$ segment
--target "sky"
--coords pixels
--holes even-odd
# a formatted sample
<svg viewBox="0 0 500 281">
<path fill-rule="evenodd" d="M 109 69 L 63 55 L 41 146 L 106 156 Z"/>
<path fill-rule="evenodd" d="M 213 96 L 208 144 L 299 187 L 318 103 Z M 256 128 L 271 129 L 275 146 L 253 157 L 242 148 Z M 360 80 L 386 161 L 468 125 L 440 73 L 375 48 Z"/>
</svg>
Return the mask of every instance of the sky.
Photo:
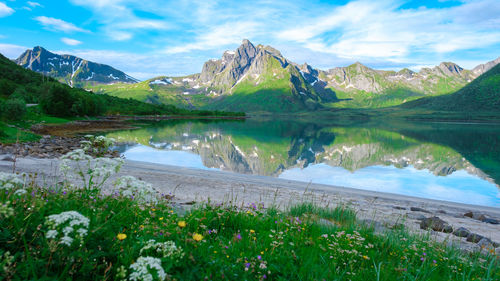
<svg viewBox="0 0 500 281">
<path fill-rule="evenodd" d="M 108 64 L 138 79 L 147 79 L 160 75 L 179 76 L 200 72 L 204 62 L 213 58 L 220 58 L 224 50 L 235 50 L 245 38 L 256 44 L 270 45 L 281 51 L 286 58 L 300 64 L 306 62 L 319 69 L 328 69 L 339 66 L 346 66 L 358 61 L 372 68 L 397 70 L 406 67 L 416 70 L 436 65 L 443 61 L 453 61 L 468 70 L 481 63 L 493 60 L 500 56 L 500 0 L 467 0 L 463 1 L 445 0 L 417 0 L 413 1 L 389 0 L 322 1 L 318 0 L 299 1 L 289 0 L 242 0 L 236 1 L 214 0 L 178 0 L 174 1 L 156 0 L 0 0 L 0 53 L 10 58 L 16 58 L 26 49 L 41 46 L 53 52 L 71 54 L 96 62 Z"/>
</svg>

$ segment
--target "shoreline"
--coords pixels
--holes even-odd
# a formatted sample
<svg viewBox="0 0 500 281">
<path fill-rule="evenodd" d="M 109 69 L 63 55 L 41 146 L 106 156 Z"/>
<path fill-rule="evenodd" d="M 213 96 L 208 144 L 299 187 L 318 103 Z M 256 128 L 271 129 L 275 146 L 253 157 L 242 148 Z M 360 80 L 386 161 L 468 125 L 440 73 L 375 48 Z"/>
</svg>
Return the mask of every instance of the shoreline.
<svg viewBox="0 0 500 281">
<path fill-rule="evenodd" d="M 500 220 L 500 208 L 473 205 L 373 191 L 344 187 L 315 184 L 270 177 L 240 174 L 230 172 L 205 170 L 126 160 L 120 172 L 107 182 L 112 183 L 117 176 L 131 175 L 151 183 L 160 193 L 173 195 L 175 203 L 187 207 L 198 202 L 226 203 L 240 206 L 252 203 L 263 203 L 266 207 L 273 205 L 279 208 L 285 208 L 301 202 L 311 202 L 321 206 L 346 205 L 354 209 L 359 219 L 374 223 L 383 229 L 396 228 L 402 224 L 416 233 L 424 234 L 429 233 L 433 239 L 453 244 L 467 251 L 477 251 L 482 249 L 477 244 L 468 242 L 454 235 L 431 230 L 420 230 L 420 223 L 425 218 L 437 216 L 456 229 L 463 227 L 470 231 L 490 239 L 494 242 L 500 242 L 500 224 L 492 224 L 463 215 L 468 212 L 485 216 L 494 220 Z M 39 180 L 45 183 L 56 183 L 58 175 L 58 159 L 17 158 L 16 171 L 30 173 L 37 173 Z M 13 161 L 2 161 L 0 156 L 0 172 L 12 172 Z"/>
</svg>

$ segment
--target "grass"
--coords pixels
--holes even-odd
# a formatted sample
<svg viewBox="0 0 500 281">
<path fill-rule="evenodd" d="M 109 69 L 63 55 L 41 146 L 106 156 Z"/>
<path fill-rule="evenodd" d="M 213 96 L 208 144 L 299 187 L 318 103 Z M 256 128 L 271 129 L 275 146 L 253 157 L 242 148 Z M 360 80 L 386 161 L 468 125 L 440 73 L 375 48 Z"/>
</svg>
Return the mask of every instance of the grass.
<svg viewBox="0 0 500 281">
<path fill-rule="evenodd" d="M 16 143 L 17 141 L 22 142 L 27 142 L 36 141 L 40 139 L 40 136 L 36 134 L 26 131 L 16 127 L 10 127 L 0 122 L 0 144 L 3 144 Z"/>
<path fill-rule="evenodd" d="M 309 203 L 293 206 L 286 212 L 258 204 L 237 207 L 229 205 L 206 203 L 197 205 L 187 212 L 174 206 L 167 195 L 155 204 L 147 204 L 117 193 L 106 195 L 91 189 L 67 189 L 61 186 L 36 186 L 34 176 L 24 176 L 24 184 L 10 190 L 3 182 L 0 198 L 0 276 L 7 280 L 113 280 L 124 279 L 134 273 L 131 265 L 140 266 L 141 257 L 150 256 L 159 260 L 168 280 L 407 280 L 499 280 L 500 274 L 498 258 L 492 255 L 468 254 L 431 241 L 428 237 L 412 235 L 403 229 L 389 230 L 384 234 L 375 234 L 374 230 L 359 223 L 353 211 L 347 207 L 322 208 Z M 78 237 L 68 246 L 46 236 L 54 227 L 48 220 L 48 216 L 74 210 L 89 219 L 88 232 L 80 241 Z M 143 250 L 151 239 L 160 242 L 172 241 L 177 246 L 169 251 Z M 145 268 L 158 281 L 158 270 Z M 18 195 L 20 188 L 24 188 L 27 193 Z M 57 229 L 62 230 L 67 224 Z"/>
</svg>

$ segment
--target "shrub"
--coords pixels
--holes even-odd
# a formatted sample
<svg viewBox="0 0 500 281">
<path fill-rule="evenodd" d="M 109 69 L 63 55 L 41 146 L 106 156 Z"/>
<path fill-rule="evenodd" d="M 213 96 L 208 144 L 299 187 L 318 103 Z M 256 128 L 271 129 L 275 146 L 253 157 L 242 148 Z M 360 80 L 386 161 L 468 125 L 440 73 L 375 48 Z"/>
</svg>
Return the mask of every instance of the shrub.
<svg viewBox="0 0 500 281">
<path fill-rule="evenodd" d="M 3 107 L 3 117 L 9 120 L 19 120 L 23 118 L 26 112 L 26 106 L 25 101 L 17 98 L 13 98 L 15 99 L 10 99 L 6 101 L 4 106 Z"/>
</svg>

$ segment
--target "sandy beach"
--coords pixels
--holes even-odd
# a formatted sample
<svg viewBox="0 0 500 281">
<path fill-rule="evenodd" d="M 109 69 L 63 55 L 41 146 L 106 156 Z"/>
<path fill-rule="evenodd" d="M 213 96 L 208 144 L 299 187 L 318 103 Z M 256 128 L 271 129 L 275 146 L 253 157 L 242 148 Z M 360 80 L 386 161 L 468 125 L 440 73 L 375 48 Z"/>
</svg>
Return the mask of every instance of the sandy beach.
<svg viewBox="0 0 500 281">
<path fill-rule="evenodd" d="M 252 203 L 262 203 L 266 206 L 274 205 L 282 209 L 301 202 L 312 202 L 319 205 L 333 207 L 340 204 L 347 205 L 356 210 L 358 218 L 365 220 L 372 220 L 382 229 L 394 227 L 401 224 L 418 233 L 429 233 L 437 240 L 455 244 L 467 250 L 481 250 L 477 244 L 468 242 L 454 235 L 430 230 L 421 230 L 419 226 L 422 219 L 436 216 L 448 223 L 455 229 L 463 227 L 474 233 L 484 236 L 495 242 L 500 242 L 500 224 L 487 223 L 476 219 L 464 216 L 468 211 L 483 215 L 494 220 L 500 220 L 500 208 L 470 205 L 394 194 L 318 184 L 312 184 L 269 177 L 239 174 L 228 172 L 195 169 L 155 164 L 126 160 L 120 172 L 107 182 L 111 183 L 117 176 L 131 175 L 151 183 L 161 193 L 174 195 L 175 202 L 182 206 L 188 206 L 196 202 L 205 202 L 209 200 L 215 203 L 223 203 L 241 205 Z M 27 157 L 16 159 L 16 172 L 37 173 L 38 181 L 53 184 L 60 178 L 57 159 L 43 159 Z M 0 161 L 0 172 L 12 172 L 14 162 L 10 161 Z M 108 185 L 106 190 L 112 186 Z"/>
</svg>

